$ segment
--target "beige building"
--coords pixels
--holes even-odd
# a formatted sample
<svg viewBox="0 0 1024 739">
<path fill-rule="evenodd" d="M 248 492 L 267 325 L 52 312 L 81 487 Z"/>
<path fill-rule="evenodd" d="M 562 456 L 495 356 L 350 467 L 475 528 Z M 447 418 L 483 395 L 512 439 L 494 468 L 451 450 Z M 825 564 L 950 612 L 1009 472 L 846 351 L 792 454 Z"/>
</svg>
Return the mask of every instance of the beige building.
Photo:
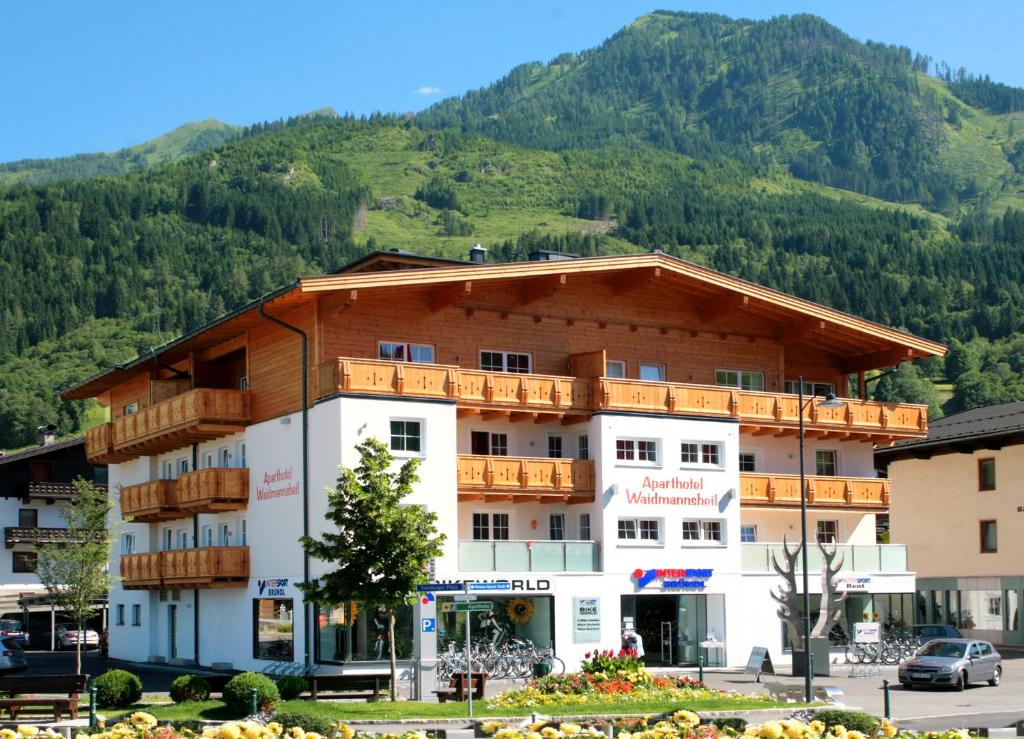
<svg viewBox="0 0 1024 739">
<path fill-rule="evenodd" d="M 1024 571 L 1024 454 L 1024 401 L 966 411 L 932 422 L 927 439 L 905 441 L 876 451 L 876 464 L 888 471 L 893 493 L 890 510 L 891 539 L 908 545 L 909 568 L 918 575 L 917 623 L 948 623 L 973 636 L 1005 644 L 1024 643 L 1020 613 Z"/>
</svg>

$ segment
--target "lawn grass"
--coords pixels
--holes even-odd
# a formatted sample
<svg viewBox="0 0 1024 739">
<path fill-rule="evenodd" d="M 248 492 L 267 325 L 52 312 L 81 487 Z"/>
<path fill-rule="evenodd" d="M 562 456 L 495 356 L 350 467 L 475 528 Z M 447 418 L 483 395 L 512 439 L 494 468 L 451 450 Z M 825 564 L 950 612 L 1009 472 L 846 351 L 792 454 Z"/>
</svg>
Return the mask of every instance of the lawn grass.
<svg viewBox="0 0 1024 739">
<path fill-rule="evenodd" d="M 500 717 L 527 716 L 534 712 L 550 715 L 575 715 L 660 714 L 684 708 L 694 712 L 775 708 L 793 705 L 730 695 L 682 702 L 669 700 L 598 702 L 586 705 L 550 706 L 510 709 L 488 709 L 485 702 L 474 702 L 475 716 Z M 413 701 L 338 702 L 294 700 L 279 703 L 276 709 L 340 721 L 448 718 L 460 718 L 469 715 L 466 703 L 433 703 Z M 143 710 L 152 714 L 160 721 L 229 720 L 236 718 L 221 701 L 209 700 L 201 702 L 174 704 L 139 704 L 124 712 L 110 713 L 111 723 L 135 711 Z"/>
</svg>

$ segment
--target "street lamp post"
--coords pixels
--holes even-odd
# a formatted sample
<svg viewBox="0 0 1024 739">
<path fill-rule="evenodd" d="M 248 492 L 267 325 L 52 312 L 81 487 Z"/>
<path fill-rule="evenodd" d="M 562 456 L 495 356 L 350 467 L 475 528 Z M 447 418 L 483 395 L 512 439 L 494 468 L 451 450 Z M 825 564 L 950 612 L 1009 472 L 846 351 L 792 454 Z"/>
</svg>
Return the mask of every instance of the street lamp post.
<svg viewBox="0 0 1024 739">
<path fill-rule="evenodd" d="M 811 624 L 808 562 L 807 499 L 806 493 L 804 412 L 805 406 L 803 388 L 805 384 L 801 375 L 798 379 L 799 431 L 799 464 L 801 515 L 801 539 L 803 606 L 804 686 L 805 702 L 810 703 L 812 698 L 812 688 L 813 672 L 810 639 Z M 830 408 L 843 406 L 843 402 L 837 399 L 834 393 L 828 393 L 820 406 Z M 812 404 L 817 397 L 816 393 L 812 393 L 806 405 Z"/>
</svg>

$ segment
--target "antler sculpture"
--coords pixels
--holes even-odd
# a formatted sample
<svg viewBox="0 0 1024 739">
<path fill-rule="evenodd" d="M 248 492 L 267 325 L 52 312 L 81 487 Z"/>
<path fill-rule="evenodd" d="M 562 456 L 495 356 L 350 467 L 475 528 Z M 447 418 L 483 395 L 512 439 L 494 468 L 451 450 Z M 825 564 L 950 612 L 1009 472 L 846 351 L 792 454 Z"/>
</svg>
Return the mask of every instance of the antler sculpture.
<svg viewBox="0 0 1024 739">
<path fill-rule="evenodd" d="M 791 645 L 802 644 L 801 629 L 801 620 L 798 605 L 798 592 L 796 584 L 796 564 L 803 545 L 797 545 L 791 552 L 785 537 L 783 543 L 786 562 L 786 567 L 781 566 L 778 562 L 774 550 L 772 554 L 772 564 L 775 570 L 785 581 L 779 588 L 779 592 L 771 591 L 771 597 L 780 605 L 776 615 L 787 625 Z"/>
<path fill-rule="evenodd" d="M 821 602 L 818 619 L 811 633 L 815 637 L 823 637 L 828 635 L 833 625 L 839 621 L 842 613 L 842 605 L 849 594 L 845 591 L 838 593 L 837 588 L 839 578 L 838 575 L 844 563 L 844 554 L 838 550 L 838 545 L 834 543 L 830 552 L 822 542 L 818 542 L 818 546 L 822 553 L 824 564 L 822 574 L 822 589 Z"/>
</svg>

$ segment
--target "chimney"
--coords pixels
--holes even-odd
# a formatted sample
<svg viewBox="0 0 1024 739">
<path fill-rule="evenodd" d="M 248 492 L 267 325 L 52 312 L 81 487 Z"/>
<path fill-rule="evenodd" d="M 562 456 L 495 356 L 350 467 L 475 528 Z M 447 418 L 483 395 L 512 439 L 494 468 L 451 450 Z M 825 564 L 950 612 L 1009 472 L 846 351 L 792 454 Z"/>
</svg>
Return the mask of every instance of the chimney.
<svg viewBox="0 0 1024 739">
<path fill-rule="evenodd" d="M 469 256 L 470 262 L 474 264 L 482 264 L 486 262 L 486 255 L 487 249 L 480 244 L 476 244 L 470 249 Z"/>
<path fill-rule="evenodd" d="M 47 424 L 38 427 L 37 430 L 41 435 L 41 446 L 50 446 L 54 444 L 56 436 L 57 426 L 53 424 Z"/>
</svg>

